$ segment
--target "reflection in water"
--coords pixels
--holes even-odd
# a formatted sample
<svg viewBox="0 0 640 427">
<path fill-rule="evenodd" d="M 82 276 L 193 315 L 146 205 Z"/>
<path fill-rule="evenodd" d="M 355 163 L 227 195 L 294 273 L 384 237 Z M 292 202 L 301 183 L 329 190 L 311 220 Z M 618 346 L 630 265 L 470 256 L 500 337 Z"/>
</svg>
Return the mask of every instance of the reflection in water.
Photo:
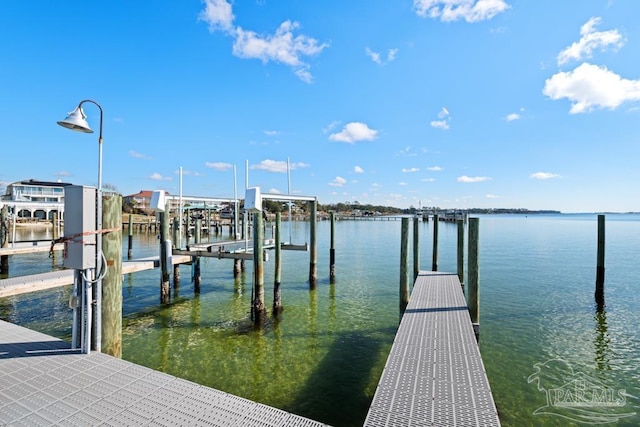
<svg viewBox="0 0 640 427">
<path fill-rule="evenodd" d="M 611 370 L 609 362 L 609 346 L 611 339 L 608 333 L 607 319 L 605 310 L 597 310 L 595 315 L 596 325 L 594 342 L 595 352 L 595 362 L 598 370 Z"/>
</svg>

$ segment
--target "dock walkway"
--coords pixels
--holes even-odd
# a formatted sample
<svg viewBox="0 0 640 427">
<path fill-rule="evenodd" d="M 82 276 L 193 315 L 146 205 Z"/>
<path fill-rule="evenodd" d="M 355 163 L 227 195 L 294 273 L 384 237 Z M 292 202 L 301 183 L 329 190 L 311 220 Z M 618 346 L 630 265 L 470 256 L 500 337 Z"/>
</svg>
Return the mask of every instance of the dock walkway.
<svg viewBox="0 0 640 427">
<path fill-rule="evenodd" d="M 407 307 L 403 316 L 365 422 L 365 426 L 499 426 L 500 423 L 460 283 L 456 274 L 421 271 L 416 281 Z"/>
<path fill-rule="evenodd" d="M 83 426 L 87 425 L 122 426 L 262 426 L 297 426 L 312 427 L 324 424 L 147 368 L 101 353 L 80 354 L 70 349 L 67 342 L 0 320 L 0 426 Z"/>
<path fill-rule="evenodd" d="M 74 270 L 68 269 L 49 272 L 5 279 L 0 279 L 0 298 L 15 295 L 69 285 L 73 284 L 74 274 Z M 159 256 L 144 258 L 122 262 L 122 274 L 127 274 L 157 268 L 159 265 Z M 191 257 L 183 256 L 172 256 L 172 264 L 187 263 L 191 261 Z"/>
</svg>

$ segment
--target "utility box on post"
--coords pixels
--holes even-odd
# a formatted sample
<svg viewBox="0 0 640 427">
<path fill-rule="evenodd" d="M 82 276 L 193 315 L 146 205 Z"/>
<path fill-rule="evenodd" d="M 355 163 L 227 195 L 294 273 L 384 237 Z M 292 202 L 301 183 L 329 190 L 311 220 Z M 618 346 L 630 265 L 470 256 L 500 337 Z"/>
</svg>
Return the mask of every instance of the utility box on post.
<svg viewBox="0 0 640 427">
<path fill-rule="evenodd" d="M 245 192 L 245 198 L 244 209 L 252 213 L 257 213 L 262 211 L 262 199 L 261 194 L 260 187 L 253 187 L 251 188 L 247 188 Z"/>
<path fill-rule="evenodd" d="M 66 254 L 64 258 L 64 267 L 73 269 L 82 270 L 90 269 L 96 267 L 96 204 L 97 188 L 91 187 L 73 185 L 65 187 L 64 235 L 66 244 Z"/>
</svg>

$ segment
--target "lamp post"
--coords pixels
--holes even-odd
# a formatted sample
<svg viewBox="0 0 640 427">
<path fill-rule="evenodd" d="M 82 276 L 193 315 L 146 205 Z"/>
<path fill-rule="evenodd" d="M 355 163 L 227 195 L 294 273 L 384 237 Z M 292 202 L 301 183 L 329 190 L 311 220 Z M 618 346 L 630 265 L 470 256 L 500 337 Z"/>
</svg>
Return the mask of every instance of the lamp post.
<svg viewBox="0 0 640 427">
<path fill-rule="evenodd" d="M 83 103 L 91 103 L 98 107 L 100 113 L 98 146 L 98 180 L 96 198 L 96 240 L 95 263 L 95 309 L 93 312 L 94 321 L 92 322 L 95 328 L 94 347 L 97 351 L 101 351 L 101 338 L 102 332 L 101 323 L 102 301 L 102 276 L 101 272 L 102 234 L 102 157 L 103 135 L 102 137 L 103 117 L 103 111 L 101 106 L 97 102 L 88 99 L 81 101 L 73 111 L 69 113 L 65 119 L 57 122 L 61 126 L 78 132 L 87 133 L 92 133 L 94 132 L 90 127 L 86 120 L 86 116 L 82 108 Z"/>
</svg>

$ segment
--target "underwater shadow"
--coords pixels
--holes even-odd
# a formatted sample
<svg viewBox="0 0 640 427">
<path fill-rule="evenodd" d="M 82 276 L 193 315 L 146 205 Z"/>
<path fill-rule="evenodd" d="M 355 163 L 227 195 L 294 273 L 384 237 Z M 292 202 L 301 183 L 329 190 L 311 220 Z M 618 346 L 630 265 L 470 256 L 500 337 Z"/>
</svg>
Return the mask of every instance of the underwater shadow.
<svg viewBox="0 0 640 427">
<path fill-rule="evenodd" d="M 335 426 L 361 426 L 365 419 L 373 397 L 365 395 L 365 389 L 371 382 L 371 375 L 373 367 L 379 362 L 380 350 L 384 343 L 382 340 L 358 331 L 338 334 L 329 350 L 290 407 L 282 409 Z M 377 377 L 374 384 L 378 382 Z"/>
</svg>

